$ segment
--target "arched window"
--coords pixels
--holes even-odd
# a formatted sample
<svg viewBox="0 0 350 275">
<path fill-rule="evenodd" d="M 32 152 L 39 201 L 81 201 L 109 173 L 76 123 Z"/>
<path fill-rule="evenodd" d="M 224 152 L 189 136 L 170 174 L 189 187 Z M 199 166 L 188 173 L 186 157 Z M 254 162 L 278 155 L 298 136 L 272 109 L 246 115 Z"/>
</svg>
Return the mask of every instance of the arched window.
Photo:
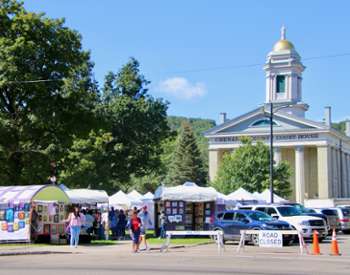
<svg viewBox="0 0 350 275">
<path fill-rule="evenodd" d="M 250 126 L 251 127 L 262 127 L 269 126 L 270 124 L 270 120 L 267 118 L 262 118 L 264 119 L 260 119 L 253 122 Z M 274 121 L 273 120 L 273 125 L 277 125 L 275 126 L 279 125 Z"/>
</svg>

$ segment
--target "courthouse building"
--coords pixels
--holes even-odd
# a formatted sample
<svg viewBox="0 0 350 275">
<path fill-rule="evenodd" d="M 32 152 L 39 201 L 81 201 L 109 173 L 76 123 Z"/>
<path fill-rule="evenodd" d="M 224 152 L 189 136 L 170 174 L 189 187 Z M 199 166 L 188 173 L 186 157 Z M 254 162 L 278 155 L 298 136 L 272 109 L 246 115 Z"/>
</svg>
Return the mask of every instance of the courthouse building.
<svg viewBox="0 0 350 275">
<path fill-rule="evenodd" d="M 290 199 L 303 203 L 307 199 L 327 199 L 350 198 L 350 122 L 346 121 L 346 136 L 331 127 L 331 107 L 325 107 L 325 116 L 323 122 L 307 119 L 305 115 L 310 106 L 302 101 L 302 75 L 305 68 L 293 44 L 286 39 L 286 30 L 282 27 L 280 40 L 274 45 L 272 51 L 268 54 L 264 68 L 266 79 L 266 102 L 261 106 L 233 119 L 227 119 L 225 113 L 221 114 L 220 124 L 204 133 L 209 141 L 209 172 L 210 180 L 214 180 L 224 154 L 240 146 L 240 137 L 249 136 L 255 141 L 260 140 L 269 143 L 270 135 L 269 108 L 271 101 L 275 109 L 273 122 L 274 138 L 274 156 L 275 162 L 286 161 L 290 164 L 292 171 L 290 182 L 293 191 Z"/>
</svg>

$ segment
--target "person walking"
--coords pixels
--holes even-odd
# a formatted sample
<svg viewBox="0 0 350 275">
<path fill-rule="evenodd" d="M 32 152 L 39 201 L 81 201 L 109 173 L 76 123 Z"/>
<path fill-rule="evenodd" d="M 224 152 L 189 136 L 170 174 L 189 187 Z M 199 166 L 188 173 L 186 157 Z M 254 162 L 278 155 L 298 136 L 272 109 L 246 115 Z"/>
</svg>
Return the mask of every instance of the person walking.
<svg viewBox="0 0 350 275">
<path fill-rule="evenodd" d="M 138 216 L 136 211 L 133 211 L 132 215 L 128 223 L 128 228 L 130 229 L 132 238 L 132 250 L 135 254 L 136 253 L 139 251 L 140 239 L 141 230 L 142 224 L 141 220 Z"/>
<path fill-rule="evenodd" d="M 116 216 L 114 208 L 112 207 L 110 211 L 109 212 L 109 227 L 112 233 L 112 239 L 117 239 L 118 232 L 117 231 L 117 216 Z"/>
<path fill-rule="evenodd" d="M 141 213 L 139 215 L 142 224 L 141 231 L 141 244 L 144 243 L 145 248 L 143 249 L 148 250 L 147 237 L 147 230 L 152 224 L 152 223 L 149 212 L 147 210 L 147 206 L 144 206 L 142 209 Z"/>
<path fill-rule="evenodd" d="M 164 211 L 161 211 L 159 218 L 160 226 L 160 237 L 158 238 L 166 238 L 166 226 L 167 218 Z"/>
<path fill-rule="evenodd" d="M 125 239 L 125 228 L 127 224 L 127 218 L 124 212 L 125 211 L 121 209 L 119 212 L 117 224 L 118 232 L 117 234 L 119 239 Z"/>
<path fill-rule="evenodd" d="M 85 222 L 85 218 L 84 216 L 80 211 L 78 207 L 74 207 L 74 208 L 73 212 L 70 213 L 66 222 L 68 222 L 68 224 L 70 231 L 70 246 L 73 247 L 77 247 L 79 242 L 79 238 L 81 227 Z"/>
</svg>

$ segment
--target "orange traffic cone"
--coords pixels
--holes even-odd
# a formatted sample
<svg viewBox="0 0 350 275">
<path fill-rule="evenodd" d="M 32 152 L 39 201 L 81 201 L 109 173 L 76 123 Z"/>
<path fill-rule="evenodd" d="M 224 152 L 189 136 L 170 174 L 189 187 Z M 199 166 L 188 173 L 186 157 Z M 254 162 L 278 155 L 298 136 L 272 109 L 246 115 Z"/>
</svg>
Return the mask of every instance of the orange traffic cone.
<svg viewBox="0 0 350 275">
<path fill-rule="evenodd" d="M 334 228 L 333 231 L 332 235 L 331 250 L 331 255 L 334 256 L 340 256 L 339 250 L 338 243 L 336 239 L 336 232 Z"/>
<path fill-rule="evenodd" d="M 320 255 L 320 248 L 318 238 L 318 232 L 315 230 L 313 233 L 313 243 L 312 248 L 313 246 L 313 250 L 312 254 L 315 255 Z"/>
</svg>

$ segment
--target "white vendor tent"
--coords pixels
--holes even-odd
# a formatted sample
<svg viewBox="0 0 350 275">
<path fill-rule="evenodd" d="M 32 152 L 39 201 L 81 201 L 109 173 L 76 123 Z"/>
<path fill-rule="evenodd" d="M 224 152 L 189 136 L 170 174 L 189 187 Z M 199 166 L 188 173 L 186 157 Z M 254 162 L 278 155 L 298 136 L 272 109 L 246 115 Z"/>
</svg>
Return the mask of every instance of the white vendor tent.
<svg viewBox="0 0 350 275">
<path fill-rule="evenodd" d="M 101 190 L 85 189 L 70 189 L 65 191 L 70 200 L 70 203 L 74 204 L 87 205 L 107 204 L 109 203 L 109 199 L 108 195 L 105 191 Z"/>
<path fill-rule="evenodd" d="M 44 204 L 50 208 L 54 203 L 69 204 L 69 199 L 64 191 L 54 185 L 30 185 L 28 186 L 4 186 L 0 187 L 0 219 L 1 223 L 0 236 L 0 242 L 27 242 L 31 240 L 31 230 L 32 218 L 31 214 L 37 203 Z"/>
<path fill-rule="evenodd" d="M 232 200 L 239 201 L 255 201 L 257 200 L 255 196 L 243 188 L 241 186 L 240 188 L 233 192 L 228 195 L 227 197 Z"/>
<path fill-rule="evenodd" d="M 216 204 L 223 205 L 225 205 L 227 207 L 234 207 L 237 203 L 237 201 L 235 200 L 230 199 L 227 195 L 223 194 L 224 193 L 217 192 L 217 195 Z"/>
<path fill-rule="evenodd" d="M 218 196 L 217 192 L 214 188 L 210 187 L 201 187 L 196 184 L 192 182 L 186 182 L 182 185 L 172 187 L 168 187 L 162 186 L 158 187 L 155 193 L 154 199 L 167 200 L 173 200 L 191 202 L 201 202 L 216 201 Z"/>
<path fill-rule="evenodd" d="M 270 202 L 270 194 L 271 194 L 269 189 L 267 189 L 262 192 L 263 193 L 256 193 L 254 194 L 257 199 L 260 200 L 268 202 Z M 274 201 L 276 203 L 283 203 L 288 201 L 284 199 L 276 194 L 273 195 Z"/>
<path fill-rule="evenodd" d="M 131 191 L 131 192 L 127 194 L 128 199 L 130 200 L 131 206 L 132 207 L 141 207 L 143 203 L 142 200 L 143 197 L 138 191 L 135 190 Z"/>
<path fill-rule="evenodd" d="M 116 209 L 123 209 L 125 210 L 130 208 L 131 207 L 131 203 L 128 197 L 124 192 L 120 190 L 120 191 L 109 197 L 109 205 L 110 207 L 114 207 Z"/>
</svg>

